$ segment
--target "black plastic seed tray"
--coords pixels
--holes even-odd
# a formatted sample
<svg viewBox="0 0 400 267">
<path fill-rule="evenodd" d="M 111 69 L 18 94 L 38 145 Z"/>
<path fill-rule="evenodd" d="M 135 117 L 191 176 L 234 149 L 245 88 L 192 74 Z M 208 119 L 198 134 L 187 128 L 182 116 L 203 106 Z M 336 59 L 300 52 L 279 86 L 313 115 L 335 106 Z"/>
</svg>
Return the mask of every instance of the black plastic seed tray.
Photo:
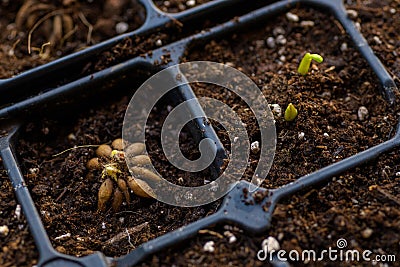
<svg viewBox="0 0 400 267">
<path fill-rule="evenodd" d="M 341 0 L 292 0 L 272 2 L 256 1 L 249 3 L 237 0 L 216 0 L 177 14 L 167 14 L 159 11 L 151 1 L 140 0 L 146 11 L 146 18 L 142 27 L 133 32 L 122 35 L 20 74 L 10 79 L 0 80 L 0 128 L 0 153 L 18 200 L 21 205 L 40 255 L 38 266 L 108 266 L 113 264 L 117 266 L 133 266 L 149 255 L 162 250 L 195 235 L 199 230 L 218 223 L 234 223 L 251 233 L 260 233 L 271 227 L 271 218 L 275 207 L 280 200 L 305 189 L 310 188 L 395 148 L 400 144 L 400 126 L 393 138 L 372 148 L 300 178 L 294 182 L 272 190 L 260 188 L 250 195 L 245 193 L 250 184 L 246 182 L 239 182 L 225 198 L 218 212 L 212 215 L 143 244 L 128 254 L 119 258 L 109 258 L 99 252 L 82 258 L 73 257 L 59 253 L 52 246 L 25 183 L 19 166 L 14 148 L 19 128 L 28 113 L 64 109 L 73 102 L 83 101 L 82 97 L 91 93 L 88 89 L 105 81 L 122 79 L 128 74 L 142 68 L 159 70 L 178 63 L 188 45 L 199 44 L 211 39 L 218 38 L 242 28 L 266 21 L 272 16 L 289 10 L 300 5 L 329 10 L 341 24 L 371 67 L 382 85 L 382 89 L 389 103 L 394 104 L 394 92 L 397 88 L 393 80 L 348 16 Z M 77 68 L 128 37 L 147 36 L 155 32 L 171 31 L 171 25 L 177 24 L 192 25 L 222 10 L 231 16 L 231 20 L 226 20 L 207 30 L 196 33 L 186 26 L 186 35 L 144 55 L 138 56 L 94 73 L 76 73 L 65 79 L 60 79 L 72 67 Z M 203 124 L 204 112 L 195 105 L 190 110 L 197 119 L 191 125 L 191 132 L 198 142 L 204 138 L 211 138 L 215 142 L 217 154 L 213 167 L 217 173 L 225 156 L 225 151 L 212 126 Z M 180 102 L 196 98 L 189 85 L 175 89 L 173 100 Z M 254 200 L 254 194 L 261 194 L 265 196 L 261 204 Z M 44 86 L 42 80 L 47 80 L 54 87 Z M 286 264 L 278 261 L 271 262 L 277 266 Z M 168 63 L 164 60 L 168 56 Z"/>
</svg>

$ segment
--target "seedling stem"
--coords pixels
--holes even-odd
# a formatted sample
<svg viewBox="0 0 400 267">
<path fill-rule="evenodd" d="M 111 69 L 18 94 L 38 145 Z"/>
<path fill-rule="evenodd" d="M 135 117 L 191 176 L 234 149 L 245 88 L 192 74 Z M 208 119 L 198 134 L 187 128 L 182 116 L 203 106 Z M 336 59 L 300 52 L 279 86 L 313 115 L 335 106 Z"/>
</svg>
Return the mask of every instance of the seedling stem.
<svg viewBox="0 0 400 267">
<path fill-rule="evenodd" d="M 298 68 L 298 72 L 302 75 L 304 76 L 307 75 L 312 59 L 319 63 L 322 63 L 323 61 L 323 57 L 318 54 L 314 54 L 306 53 L 300 63 Z"/>
</svg>

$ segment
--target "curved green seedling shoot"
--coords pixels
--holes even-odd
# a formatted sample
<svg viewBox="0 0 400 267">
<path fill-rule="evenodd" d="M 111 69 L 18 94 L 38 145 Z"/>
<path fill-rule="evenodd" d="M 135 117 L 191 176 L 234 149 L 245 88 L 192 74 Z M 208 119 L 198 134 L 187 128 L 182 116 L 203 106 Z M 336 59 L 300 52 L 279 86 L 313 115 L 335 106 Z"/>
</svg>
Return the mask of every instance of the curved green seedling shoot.
<svg viewBox="0 0 400 267">
<path fill-rule="evenodd" d="M 296 109 L 292 103 L 289 103 L 289 104 L 286 109 L 284 115 L 284 119 L 289 122 L 294 120 L 297 117 L 298 113 L 297 109 Z"/>
<path fill-rule="evenodd" d="M 312 59 L 319 63 L 322 63 L 323 61 L 323 57 L 318 54 L 314 54 L 306 53 L 300 63 L 298 68 L 298 72 L 302 75 L 304 76 L 307 75 Z"/>
</svg>

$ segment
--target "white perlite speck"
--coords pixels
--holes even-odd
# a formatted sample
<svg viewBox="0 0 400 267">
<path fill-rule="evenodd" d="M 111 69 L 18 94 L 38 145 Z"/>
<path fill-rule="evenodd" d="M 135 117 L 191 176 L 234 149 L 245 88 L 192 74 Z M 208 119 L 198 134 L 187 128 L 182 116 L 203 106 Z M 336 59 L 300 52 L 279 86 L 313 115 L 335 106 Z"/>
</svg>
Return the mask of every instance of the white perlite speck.
<svg viewBox="0 0 400 267">
<path fill-rule="evenodd" d="M 188 7 L 192 7 L 196 5 L 196 1 L 194 0 L 190 0 L 186 2 L 186 4 Z"/>
<path fill-rule="evenodd" d="M 266 43 L 269 48 L 275 48 L 275 41 L 274 37 L 271 36 L 267 38 Z"/>
<path fill-rule="evenodd" d="M 306 20 L 305 21 L 301 21 L 300 26 L 303 27 L 313 27 L 315 25 L 314 21 Z"/>
<path fill-rule="evenodd" d="M 356 19 L 358 16 L 358 12 L 354 10 L 350 9 L 346 10 L 346 12 L 349 18 L 354 19 Z"/>
<path fill-rule="evenodd" d="M 383 43 L 382 42 L 378 36 L 374 36 L 373 39 L 374 42 L 379 45 Z"/>
<path fill-rule="evenodd" d="M 207 241 L 203 247 L 203 250 L 207 252 L 214 252 L 215 248 L 214 250 L 214 241 L 208 241 L 208 243 Z"/>
<path fill-rule="evenodd" d="M 298 14 L 297 16 L 296 14 L 289 12 L 287 12 L 286 14 L 286 18 L 290 21 L 293 22 L 298 22 L 299 20 Z"/>
<path fill-rule="evenodd" d="M 251 143 L 251 150 L 254 154 L 255 153 L 259 152 L 260 148 L 259 143 L 258 141 L 255 141 Z"/>
<path fill-rule="evenodd" d="M 129 25 L 125 22 L 120 22 L 116 24 L 115 29 L 118 34 L 121 34 L 127 31 L 129 27 Z"/>
<path fill-rule="evenodd" d="M 343 52 L 348 50 L 348 46 L 346 42 L 345 42 L 341 44 L 340 50 Z"/>
<path fill-rule="evenodd" d="M 304 132 L 300 132 L 298 135 L 298 139 L 301 140 L 303 140 L 305 136 L 305 133 Z"/>
<path fill-rule="evenodd" d="M 233 243 L 237 241 L 237 239 L 235 235 L 231 232 L 229 231 L 225 231 L 224 234 L 227 238 L 228 236 L 228 241 L 229 243 Z"/>
<path fill-rule="evenodd" d="M 268 252 L 273 250 L 277 251 L 280 250 L 280 246 L 279 243 L 275 237 L 269 236 L 268 238 L 263 240 L 262 243 L 262 247 L 264 250 Z"/>
<path fill-rule="evenodd" d="M 360 31 L 361 31 L 361 24 L 359 22 L 355 22 L 354 24 L 357 30 Z"/>
<path fill-rule="evenodd" d="M 358 117 L 360 121 L 362 121 L 366 119 L 368 115 L 368 110 L 365 106 L 361 106 L 360 108 L 359 106 L 358 113 Z"/>
<path fill-rule="evenodd" d="M 276 26 L 273 30 L 273 35 L 278 36 L 276 35 L 281 35 L 285 34 L 286 31 L 281 27 L 279 25 L 277 28 Z"/>
<path fill-rule="evenodd" d="M 160 39 L 158 39 L 155 44 L 158 46 L 162 46 L 162 40 Z"/>
<path fill-rule="evenodd" d="M 58 240 L 67 238 L 71 237 L 71 234 L 69 233 L 65 234 L 64 234 L 54 238 L 56 239 L 54 240 Z"/>
<path fill-rule="evenodd" d="M 21 207 L 19 203 L 16 207 L 15 212 L 15 217 L 18 219 L 16 220 L 20 220 L 21 214 Z"/>
<path fill-rule="evenodd" d="M 7 225 L 2 225 L 4 226 L 0 226 L 0 235 L 5 236 L 7 236 L 9 232 L 9 229 Z"/>
<path fill-rule="evenodd" d="M 373 230 L 371 228 L 368 228 L 364 229 L 361 233 L 362 237 L 366 239 L 370 238 L 373 233 Z"/>
<path fill-rule="evenodd" d="M 276 38 L 276 43 L 281 45 L 285 45 L 287 41 L 285 37 L 282 35 L 278 35 Z"/>
<path fill-rule="evenodd" d="M 282 110 L 279 104 L 270 104 L 270 107 L 272 107 L 272 111 L 277 117 L 281 117 L 282 113 Z"/>
</svg>

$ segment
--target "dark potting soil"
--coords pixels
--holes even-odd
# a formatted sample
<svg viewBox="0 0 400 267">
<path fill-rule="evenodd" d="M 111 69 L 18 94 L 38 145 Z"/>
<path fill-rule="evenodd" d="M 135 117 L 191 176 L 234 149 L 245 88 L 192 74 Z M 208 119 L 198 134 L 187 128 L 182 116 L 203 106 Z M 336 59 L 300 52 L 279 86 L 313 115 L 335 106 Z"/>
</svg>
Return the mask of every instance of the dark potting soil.
<svg viewBox="0 0 400 267">
<path fill-rule="evenodd" d="M 122 33 L 131 31 L 137 28 L 143 23 L 144 13 L 143 7 L 134 1 L 120 0 L 80 1 L 63 1 L 59 0 L 41 1 L 17 0 L 19 1 L 1 1 L 0 6 L 0 41 L 0 78 L 8 78 L 27 70 L 88 47 Z"/>
<path fill-rule="evenodd" d="M 159 9 L 165 12 L 174 13 L 180 12 L 191 8 L 208 2 L 211 0 L 191 0 L 187 1 L 175 0 L 168 1 L 170 0 L 165 1 L 159 0 L 154 1 L 154 2 Z"/>
<path fill-rule="evenodd" d="M 376 77 L 345 35 L 331 17 L 309 10 L 297 9 L 290 11 L 301 17 L 299 22 L 288 21 L 285 15 L 242 33 L 237 33 L 222 40 L 212 41 L 203 47 L 190 49 L 183 60 L 208 60 L 230 64 L 247 74 L 261 89 L 270 104 L 280 104 L 283 113 L 288 103 L 293 103 L 299 111 L 298 119 L 289 123 L 281 117 L 275 117 L 278 141 L 274 163 L 263 187 L 276 188 L 309 173 L 387 140 L 393 135 L 398 119 L 398 109 L 387 105 L 380 93 Z M 123 116 L 130 96 L 118 100 L 100 101 L 97 106 L 81 113 L 63 117 L 57 121 L 52 118 L 33 122 L 25 126 L 17 150 L 26 181 L 54 246 L 61 252 L 73 255 L 87 255 L 98 249 L 109 256 L 123 255 L 141 243 L 215 212 L 219 202 L 196 208 L 171 207 L 153 200 L 134 197 L 131 205 L 124 205 L 117 214 L 108 209 L 105 213 L 97 213 L 97 194 L 102 178 L 87 179 L 86 161 L 94 156 L 94 147 L 75 148 L 57 156 L 52 156 L 76 145 L 96 145 L 110 142 L 121 135 Z M 346 238 L 349 249 L 370 250 L 377 254 L 395 254 L 398 259 L 400 206 L 399 191 L 399 157 L 395 151 L 334 178 L 330 183 L 295 195 L 277 206 L 269 232 L 253 237 L 233 226 L 221 225 L 203 232 L 184 244 L 164 251 L 147 259 L 142 265 L 215 266 L 262 266 L 266 263 L 257 260 L 256 255 L 261 248 L 261 241 L 269 236 L 275 237 L 285 251 L 311 249 L 318 251 L 336 246 L 338 238 Z M 398 76 L 400 72 L 398 32 L 400 2 L 370 1 L 366 4 L 350 3 L 350 7 L 357 11 L 361 30 L 378 56 L 393 75 Z M 10 232 L 1 242 L 2 252 L 1 263 L 6 266 L 30 266 L 37 261 L 38 256 L 24 220 L 15 218 L 16 202 L 5 172 L 1 170 L 2 215 L 0 225 L 8 225 Z M 181 173 L 171 167 L 161 152 L 159 144 L 160 128 L 169 108 L 162 102 L 153 113 L 147 131 L 148 147 L 156 167 L 164 174 L 187 181 L 204 181 L 205 175 Z M 211 95 L 233 106 L 246 125 L 251 143 L 260 139 L 253 115 L 238 99 L 223 90 L 199 84 L 193 86 L 197 95 Z M 323 64 L 314 64 L 308 76 L 303 77 L 296 74 L 299 58 L 307 51 L 321 54 L 325 60 Z M 141 230 L 130 235 L 131 245 L 126 238 L 115 244 L 105 246 L 106 241 L 128 228 L 142 225 Z M 181 135 L 182 149 L 188 154 L 198 155 L 190 135 L 185 131 Z M 249 179 L 258 162 L 257 154 L 252 154 L 244 179 Z M 210 240 L 215 241 L 214 252 L 204 252 L 203 245 Z M 361 121 L 358 116 L 360 106 L 368 108 L 368 117 Z M 269 36 L 281 41 L 270 48 L 266 41 Z M 230 243 L 226 231 L 236 235 L 237 241 Z M 301 21 L 314 21 L 314 26 L 301 26 Z M 218 131 L 222 141 L 227 145 L 226 133 Z M 67 233 L 71 234 L 71 238 L 56 238 Z M 383 43 L 377 42 L 375 36 Z"/>
</svg>

